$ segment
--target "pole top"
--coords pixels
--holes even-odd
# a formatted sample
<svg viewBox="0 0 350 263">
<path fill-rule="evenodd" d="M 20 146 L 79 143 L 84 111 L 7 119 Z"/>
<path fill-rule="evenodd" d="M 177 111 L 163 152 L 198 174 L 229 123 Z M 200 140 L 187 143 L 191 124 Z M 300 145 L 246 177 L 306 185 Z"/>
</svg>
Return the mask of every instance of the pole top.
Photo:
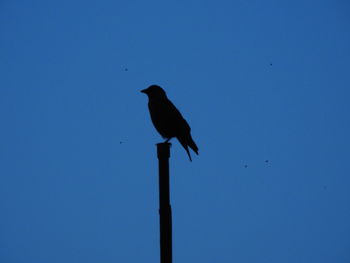
<svg viewBox="0 0 350 263">
<path fill-rule="evenodd" d="M 158 159 L 166 159 L 170 158 L 170 151 L 171 143 L 165 142 L 156 144 L 157 146 L 157 155 Z"/>
</svg>

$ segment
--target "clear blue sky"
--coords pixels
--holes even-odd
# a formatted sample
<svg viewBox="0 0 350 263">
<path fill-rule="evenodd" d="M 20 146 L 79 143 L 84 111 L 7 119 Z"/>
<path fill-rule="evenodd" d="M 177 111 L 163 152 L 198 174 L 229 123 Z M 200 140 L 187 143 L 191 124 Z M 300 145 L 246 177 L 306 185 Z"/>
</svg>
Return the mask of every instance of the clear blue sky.
<svg viewBox="0 0 350 263">
<path fill-rule="evenodd" d="M 150 122 L 146 96 L 138 91 L 152 84 L 161 85 L 189 122 L 200 153 L 191 163 L 178 142 L 174 139 L 171 155 L 171 185 L 174 238 L 173 242 L 174 262 L 267 263 L 350 263 L 350 66 L 350 3 L 344 0 L 187 1 L 17 1 L 1 0 L 0 5 L 0 212 L 0 263 L 159 262 L 157 158 L 155 144 L 162 141 Z"/>
</svg>

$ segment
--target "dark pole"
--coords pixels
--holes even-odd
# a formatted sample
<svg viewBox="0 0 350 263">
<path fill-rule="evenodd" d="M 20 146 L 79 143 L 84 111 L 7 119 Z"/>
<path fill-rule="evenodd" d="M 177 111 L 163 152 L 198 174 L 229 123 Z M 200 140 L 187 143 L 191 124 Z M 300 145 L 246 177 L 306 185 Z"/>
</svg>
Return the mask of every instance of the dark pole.
<svg viewBox="0 0 350 263">
<path fill-rule="evenodd" d="M 160 255 L 161 263 L 172 263 L 172 219 L 170 201 L 169 178 L 169 166 L 170 148 L 171 144 L 166 142 L 157 144 L 157 153 L 159 164 L 159 203 L 160 225 Z"/>
</svg>

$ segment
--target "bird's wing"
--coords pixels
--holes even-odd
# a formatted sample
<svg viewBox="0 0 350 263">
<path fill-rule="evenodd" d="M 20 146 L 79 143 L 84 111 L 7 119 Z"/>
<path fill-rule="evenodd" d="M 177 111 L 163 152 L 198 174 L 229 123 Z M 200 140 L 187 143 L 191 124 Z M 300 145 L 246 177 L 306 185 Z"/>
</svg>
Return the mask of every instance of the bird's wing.
<svg viewBox="0 0 350 263">
<path fill-rule="evenodd" d="M 149 105 L 148 103 L 152 121 L 155 127 L 160 134 L 165 138 L 169 138 L 174 137 L 178 134 L 179 130 L 189 130 L 189 126 L 182 116 L 178 109 L 174 106 L 170 100 L 166 99 L 162 100 L 149 100 Z"/>
<path fill-rule="evenodd" d="M 170 100 L 169 99 L 167 104 L 166 102 L 167 112 L 167 113 L 170 123 L 171 121 L 173 125 L 175 130 L 180 130 L 183 132 L 190 132 L 191 129 L 189 125 L 180 112 Z"/>
</svg>

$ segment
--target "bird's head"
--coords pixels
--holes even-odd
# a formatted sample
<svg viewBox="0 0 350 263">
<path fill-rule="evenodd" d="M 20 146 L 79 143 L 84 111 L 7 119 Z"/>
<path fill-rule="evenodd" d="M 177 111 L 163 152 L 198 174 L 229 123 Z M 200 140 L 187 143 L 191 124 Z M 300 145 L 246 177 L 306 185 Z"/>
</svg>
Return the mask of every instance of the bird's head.
<svg viewBox="0 0 350 263">
<path fill-rule="evenodd" d="M 141 90 L 142 93 L 145 93 L 150 99 L 150 97 L 155 98 L 166 98 L 166 94 L 164 90 L 161 87 L 157 85 L 152 85 L 145 89 Z"/>
</svg>

